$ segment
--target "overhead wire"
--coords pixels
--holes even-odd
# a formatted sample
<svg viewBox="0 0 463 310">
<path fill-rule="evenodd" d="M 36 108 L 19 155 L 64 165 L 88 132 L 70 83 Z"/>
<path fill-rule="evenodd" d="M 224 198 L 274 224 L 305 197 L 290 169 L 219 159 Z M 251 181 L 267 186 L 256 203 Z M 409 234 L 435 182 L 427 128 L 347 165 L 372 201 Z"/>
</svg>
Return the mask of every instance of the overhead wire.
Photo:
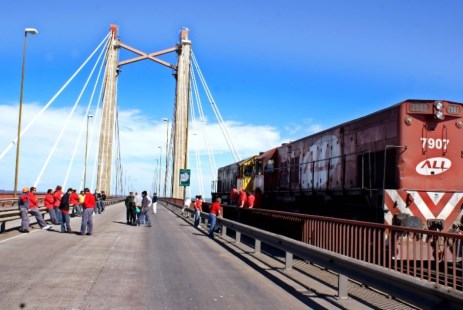
<svg viewBox="0 0 463 310">
<path fill-rule="evenodd" d="M 197 170 L 196 177 L 198 181 L 198 184 L 200 195 L 204 195 L 204 190 L 203 177 L 201 163 L 199 152 L 199 142 L 198 144 L 196 140 L 194 144 L 195 148 L 195 156 L 196 166 Z M 191 94 L 192 90 L 192 87 L 190 87 L 190 113 L 192 121 L 191 123 L 192 125 L 192 136 L 195 136 L 197 131 L 197 123 L 195 115 L 194 106 L 194 98 Z M 190 82 L 191 84 L 191 79 Z"/>
<path fill-rule="evenodd" d="M 231 138 L 226 125 L 221 115 L 209 89 L 202 73 L 199 67 L 199 65 L 194 54 L 192 49 L 191 55 L 192 55 L 193 64 L 196 69 L 210 103 L 214 113 L 215 114 L 222 132 L 229 147 L 233 157 L 236 162 L 242 160 Z"/>
<path fill-rule="evenodd" d="M 81 123 L 79 134 L 77 140 L 78 141 L 75 145 L 71 159 L 70 164 L 67 170 L 63 184 L 63 188 L 65 188 L 72 168 L 75 157 L 81 141 L 85 126 L 88 121 L 89 111 L 93 102 L 94 96 L 98 85 L 100 80 L 101 73 L 103 69 L 105 62 L 105 56 L 100 64 L 100 66 L 90 98 L 87 107 L 85 114 Z M 99 63 L 102 56 L 105 51 L 105 49 L 102 49 L 98 58 L 95 64 L 95 67 Z M 80 185 L 79 189 L 82 189 L 82 185 Z M 109 43 L 109 40 L 106 42 Z M 108 48 L 107 44 L 106 49 Z"/>
<path fill-rule="evenodd" d="M 217 168 L 213 152 L 206 129 L 206 120 L 202 106 L 198 88 L 193 70 L 191 70 L 191 81 L 192 87 L 196 100 L 196 104 L 198 109 L 200 120 L 201 129 L 202 131 L 210 164 L 212 172 L 213 178 L 215 181 Z"/>
<path fill-rule="evenodd" d="M 47 158 L 39 174 L 34 183 L 34 186 L 37 187 L 37 186 L 41 180 L 42 177 L 44 172 L 48 166 L 52 156 L 53 156 L 57 146 L 61 140 L 62 136 L 63 136 L 64 132 L 69 124 L 69 122 L 73 115 L 83 95 L 96 68 L 96 64 L 92 69 L 77 99 L 74 104 L 72 109 L 65 121 L 63 126 Z M 94 55 L 94 53 L 91 54 Z"/>
<path fill-rule="evenodd" d="M 65 83 L 51 99 L 47 103 L 32 119 L 26 127 L 20 131 L 21 138 L 40 117 L 56 99 L 64 90 L 85 66 L 88 62 L 99 49 L 103 43 L 107 42 L 109 35 L 110 37 L 111 32 L 109 32 L 97 47 L 90 55 L 81 65 L 76 71 Z M 0 155 L 0 161 L 8 152 L 17 142 L 17 136 L 12 141 L 4 150 Z"/>
</svg>

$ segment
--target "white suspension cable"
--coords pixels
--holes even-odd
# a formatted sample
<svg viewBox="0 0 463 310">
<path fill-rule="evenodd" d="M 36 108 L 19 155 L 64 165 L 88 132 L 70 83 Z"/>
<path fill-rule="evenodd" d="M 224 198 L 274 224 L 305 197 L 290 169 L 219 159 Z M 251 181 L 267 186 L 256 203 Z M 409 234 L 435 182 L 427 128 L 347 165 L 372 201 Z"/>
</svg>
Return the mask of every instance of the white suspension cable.
<svg viewBox="0 0 463 310">
<path fill-rule="evenodd" d="M 66 130 L 70 120 L 74 114 L 75 111 L 80 101 L 81 97 L 82 97 L 95 70 L 96 66 L 94 66 L 87 79 L 72 109 L 70 114 L 68 116 L 59 134 L 57 139 L 54 144 L 37 178 L 34 183 L 34 186 L 37 187 L 42 177 L 44 172 L 48 165 L 50 160 L 54 153 L 58 144 L 60 142 L 65 130 Z"/>
<path fill-rule="evenodd" d="M 199 152 L 199 143 L 195 143 L 195 154 L 197 173 L 198 184 L 199 190 L 201 195 L 204 195 L 204 191 L 203 176 L 200 157 Z M 193 97 L 191 95 L 192 88 L 190 86 L 190 112 L 192 119 L 192 123 L 193 135 L 196 135 L 197 128 L 197 124 L 195 116 L 194 107 Z"/>
<path fill-rule="evenodd" d="M 192 72 L 191 77 L 192 88 L 191 86 L 190 89 L 193 89 L 196 98 L 196 102 L 199 114 L 201 126 L 202 131 L 205 142 L 206 147 L 209 160 L 212 172 L 213 177 L 213 181 L 217 179 L 217 167 L 215 161 L 214 154 L 210 144 L 206 129 L 206 120 L 202 106 L 196 81 L 195 76 Z"/>
<path fill-rule="evenodd" d="M 92 53 L 77 70 L 60 89 L 50 100 L 33 118 L 29 124 L 20 132 L 20 136 L 22 137 L 36 121 L 48 108 L 62 92 L 75 77 L 82 69 L 93 56 L 96 52 L 101 46 L 108 38 L 112 32 L 109 32 L 102 41 Z M 5 149 L 0 155 L 0 160 L 3 158 L 17 141 L 17 137 L 12 140 L 12 141 Z"/>
<path fill-rule="evenodd" d="M 199 67 L 199 65 L 194 55 L 193 50 L 191 53 L 193 62 L 201 81 L 212 108 L 215 114 L 223 134 L 231 151 L 235 161 L 240 161 L 241 157 L 237 151 L 232 139 L 231 138 L 226 125 L 221 115 L 215 102 L 209 89 L 202 73 Z"/>
<path fill-rule="evenodd" d="M 96 150 L 94 154 L 93 167 L 92 177 L 91 188 L 90 186 L 91 189 L 95 188 L 95 184 L 97 176 L 98 160 L 98 154 L 99 150 Z M 94 130 L 97 122 L 97 120 L 95 119 L 92 126 L 92 138 L 96 133 L 99 137 L 100 135 L 102 120 L 103 120 L 102 117 L 99 117 L 98 122 L 98 126 L 99 130 L 96 131 Z M 90 143 L 90 149 L 93 144 L 94 143 L 92 143 Z M 101 110 L 97 108 L 97 113 Z"/>
<path fill-rule="evenodd" d="M 98 84 L 100 80 L 101 73 L 105 63 L 104 58 L 100 65 L 99 71 L 90 97 L 84 117 L 81 123 L 80 129 L 77 140 L 78 141 L 75 145 L 71 159 L 63 184 L 63 188 L 67 187 L 66 185 L 75 159 L 78 148 L 82 139 L 82 135 L 84 131 L 85 126 L 88 121 L 88 117 L 90 108 L 91 107 L 96 90 Z M 98 58 L 92 70 L 92 72 L 100 61 L 103 54 L 108 47 L 108 44 L 105 49 L 102 49 Z M 81 187 L 78 188 L 81 189 Z"/>
</svg>

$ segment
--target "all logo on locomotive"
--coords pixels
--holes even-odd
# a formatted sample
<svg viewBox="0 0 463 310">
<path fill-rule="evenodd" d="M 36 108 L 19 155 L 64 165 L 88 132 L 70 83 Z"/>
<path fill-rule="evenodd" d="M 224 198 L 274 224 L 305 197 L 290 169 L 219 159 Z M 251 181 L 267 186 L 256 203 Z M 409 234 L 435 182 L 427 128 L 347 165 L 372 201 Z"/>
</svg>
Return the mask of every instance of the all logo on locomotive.
<svg viewBox="0 0 463 310">
<path fill-rule="evenodd" d="M 391 107 L 266 151 L 236 163 L 218 169 L 218 180 L 213 182 L 213 197 L 221 197 L 224 202 L 228 201 L 232 186 L 250 192 L 254 191 L 260 196 L 259 207 L 390 224 L 403 225 L 408 222 L 413 226 L 448 231 L 453 227 L 462 225 L 463 183 L 463 123 L 462 112 L 463 104 L 444 100 L 407 100 Z"/>
</svg>

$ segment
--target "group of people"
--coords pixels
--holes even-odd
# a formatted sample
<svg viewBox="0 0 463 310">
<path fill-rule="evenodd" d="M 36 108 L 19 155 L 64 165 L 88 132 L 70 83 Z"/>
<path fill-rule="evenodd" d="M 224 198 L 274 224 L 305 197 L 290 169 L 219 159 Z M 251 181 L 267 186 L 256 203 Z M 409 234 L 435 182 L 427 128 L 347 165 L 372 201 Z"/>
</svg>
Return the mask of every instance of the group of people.
<svg viewBox="0 0 463 310">
<path fill-rule="evenodd" d="M 103 190 L 100 194 L 96 189 L 93 195 L 87 187 L 77 195 L 77 189 L 69 188 L 63 193 L 62 187 L 58 185 L 55 190 L 48 189 L 47 193 L 44 198 L 44 205 L 49 216 L 52 224 L 57 225 L 61 225 L 61 233 L 73 233 L 70 224 L 70 214 L 77 216 L 82 217 L 81 227 L 78 234 L 83 235 L 92 235 L 93 231 L 93 221 L 92 217 L 94 213 L 101 214 L 104 210 L 104 202 L 106 199 L 106 195 Z M 46 223 L 38 207 L 39 203 L 36 194 L 36 187 L 24 187 L 18 201 L 21 218 L 21 223 L 20 232 L 28 233 L 30 224 L 29 219 L 29 213 L 35 216 L 38 224 L 42 229 L 50 229 L 53 227 Z"/>
<path fill-rule="evenodd" d="M 236 186 L 232 186 L 232 189 L 230 195 L 230 203 L 232 206 L 236 206 L 240 208 L 255 208 L 253 207 L 259 208 L 262 200 L 262 194 L 260 188 L 256 188 L 255 191 L 251 192 L 250 191 L 246 192 L 245 189 L 237 189 Z"/>
<path fill-rule="evenodd" d="M 217 217 L 221 217 L 221 200 L 220 198 L 216 198 L 216 199 L 209 209 L 209 227 L 208 236 L 212 238 L 214 238 L 214 234 L 213 233 L 215 229 Z M 201 215 L 202 207 L 203 202 L 202 195 L 196 195 L 194 203 L 194 227 L 198 227 L 200 223 L 200 219 Z"/>
<path fill-rule="evenodd" d="M 146 226 L 151 227 L 151 220 L 149 214 L 150 208 L 153 207 L 153 213 L 156 214 L 157 212 L 157 195 L 155 192 L 152 199 L 148 196 L 147 191 L 143 191 L 140 196 L 138 192 L 130 192 L 125 200 L 127 225 L 138 226 L 146 224 Z"/>
</svg>

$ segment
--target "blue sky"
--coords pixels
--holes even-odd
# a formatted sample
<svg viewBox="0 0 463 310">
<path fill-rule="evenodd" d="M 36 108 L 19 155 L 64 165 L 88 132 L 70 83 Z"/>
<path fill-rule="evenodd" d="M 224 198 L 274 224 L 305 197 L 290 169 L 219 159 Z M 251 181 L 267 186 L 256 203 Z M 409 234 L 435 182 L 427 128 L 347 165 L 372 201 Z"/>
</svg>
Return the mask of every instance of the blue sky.
<svg viewBox="0 0 463 310">
<path fill-rule="evenodd" d="M 172 47 L 177 43 L 180 27 L 188 27 L 194 52 L 211 91 L 243 158 L 250 155 L 392 105 L 406 99 L 444 99 L 462 102 L 463 68 L 462 19 L 463 5 L 460 1 L 243 1 L 136 1 L 20 1 L 2 4 L 0 12 L 0 36 L 2 43 L 0 54 L 0 110 L 5 120 L 0 139 L 1 152 L 16 134 L 24 27 L 36 27 L 40 34 L 28 38 L 25 88 L 24 93 L 25 121 L 51 98 L 106 35 L 112 23 L 118 24 L 121 41 L 147 53 Z M 169 69 L 151 62 L 143 61 L 123 68 L 119 79 L 118 90 L 124 145 L 122 157 L 134 188 L 139 191 L 150 187 L 159 145 L 165 146 L 165 126 L 161 118 L 172 116 L 175 84 Z M 19 186 L 31 183 L 35 177 L 33 173 L 45 159 L 37 155 L 39 148 L 53 140 L 48 133 L 25 140 Z M 60 119 L 69 110 L 82 86 L 77 81 L 44 118 L 51 118 L 46 127 L 39 125 L 34 132 L 59 131 Z M 215 120 L 211 110 L 203 98 L 218 166 L 233 162 L 216 131 Z M 0 189 L 13 187 L 14 150 L 0 162 L 3 177 L 0 181 Z M 57 158 L 46 173 L 48 179 L 41 186 L 52 187 L 64 177 L 52 167 L 60 167 L 61 161 Z M 205 193 L 209 191 L 210 174 L 204 157 Z M 175 63 L 176 55 L 168 55 L 162 59 Z M 132 57 L 130 53 L 120 52 L 120 60 Z M 78 172 L 69 185 L 77 187 Z M 75 139 L 75 133 L 67 136 L 66 140 Z M 199 190 L 194 184 L 191 189 L 195 194 Z M 56 120 L 58 128 L 53 128 L 53 116 Z"/>
</svg>

